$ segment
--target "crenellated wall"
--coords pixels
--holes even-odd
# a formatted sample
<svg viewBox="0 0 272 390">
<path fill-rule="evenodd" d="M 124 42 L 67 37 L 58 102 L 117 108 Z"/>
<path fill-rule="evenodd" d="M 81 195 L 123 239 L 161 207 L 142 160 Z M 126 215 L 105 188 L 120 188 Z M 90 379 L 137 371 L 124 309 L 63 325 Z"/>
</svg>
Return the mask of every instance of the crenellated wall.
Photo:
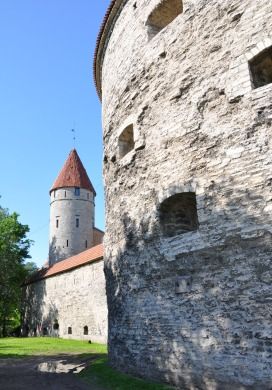
<svg viewBox="0 0 272 390">
<path fill-rule="evenodd" d="M 272 385 L 272 339 L 271 324 L 272 302 L 271 284 L 272 230 L 272 136 L 272 82 L 259 88 L 254 85 L 250 68 L 251 61 L 272 45 L 272 9 L 270 0 L 184 0 L 181 13 L 160 31 L 150 30 L 149 21 L 157 22 L 159 0 L 116 1 L 120 13 L 110 17 L 111 28 L 106 24 L 105 31 L 109 31 L 103 47 L 98 52 L 97 63 L 101 68 L 104 141 L 104 174 L 106 197 L 105 269 L 109 315 L 109 356 L 112 365 L 126 372 L 175 384 L 184 389 L 270 389 Z M 193 230 L 166 237 L 162 225 L 162 204 L 168 197 L 189 192 L 196 198 L 197 218 Z M 128 126 L 133 128 L 133 148 L 123 158 L 120 154 L 120 138 Z M 184 223 L 191 226 L 190 215 L 181 206 L 172 208 L 173 226 Z"/>
</svg>

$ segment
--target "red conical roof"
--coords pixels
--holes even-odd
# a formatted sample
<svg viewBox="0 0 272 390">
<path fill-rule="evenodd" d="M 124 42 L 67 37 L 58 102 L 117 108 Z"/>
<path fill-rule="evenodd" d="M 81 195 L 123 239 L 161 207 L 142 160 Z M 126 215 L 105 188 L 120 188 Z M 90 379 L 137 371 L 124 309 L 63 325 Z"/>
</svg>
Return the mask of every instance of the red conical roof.
<svg viewBox="0 0 272 390">
<path fill-rule="evenodd" d="M 92 184 L 82 163 L 75 149 L 73 149 L 70 153 L 63 167 L 53 185 L 50 191 L 61 188 L 66 187 L 77 187 L 92 191 L 96 196 L 96 193 Z"/>
</svg>

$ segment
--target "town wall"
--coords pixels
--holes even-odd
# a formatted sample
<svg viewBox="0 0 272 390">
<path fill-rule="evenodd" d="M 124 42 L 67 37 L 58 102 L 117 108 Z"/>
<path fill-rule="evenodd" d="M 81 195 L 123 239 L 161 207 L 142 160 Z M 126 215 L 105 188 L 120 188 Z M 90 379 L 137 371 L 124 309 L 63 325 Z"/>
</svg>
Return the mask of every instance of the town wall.
<svg viewBox="0 0 272 390">
<path fill-rule="evenodd" d="M 107 343 L 107 308 L 105 288 L 105 279 L 103 269 L 103 259 L 60 274 L 33 282 L 24 286 L 23 309 L 24 316 L 23 321 L 23 332 L 31 336 L 37 336 L 46 335 L 64 338 L 79 339 L 102 343 Z"/>
<path fill-rule="evenodd" d="M 119 14 L 110 18 L 112 25 L 99 55 L 97 68 L 101 67 L 104 144 L 104 172 L 106 203 L 105 266 L 109 319 L 109 357 L 112 365 L 126 372 L 175 384 L 183 389 L 270 389 L 272 385 L 272 335 L 271 330 L 272 296 L 271 292 L 272 218 L 272 136 L 272 83 L 255 89 L 248 62 L 272 44 L 272 12 L 270 0 L 183 0 L 183 12 L 155 36 L 148 25 L 149 17 L 160 2 L 156 0 L 117 1 Z M 167 237 L 160 215 L 164 201 L 173 196 L 184 193 L 195 194 L 197 214 L 190 231 Z M 133 125 L 134 146 L 126 155 L 120 154 L 120 143 Z"/>
</svg>

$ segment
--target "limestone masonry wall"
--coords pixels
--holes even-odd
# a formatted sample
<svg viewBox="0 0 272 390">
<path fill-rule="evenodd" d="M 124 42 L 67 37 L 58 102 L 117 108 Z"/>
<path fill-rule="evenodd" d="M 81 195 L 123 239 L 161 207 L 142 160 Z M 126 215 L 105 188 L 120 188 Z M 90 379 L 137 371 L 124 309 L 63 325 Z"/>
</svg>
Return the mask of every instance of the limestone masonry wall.
<svg viewBox="0 0 272 390">
<path fill-rule="evenodd" d="M 107 339 L 107 308 L 105 288 L 105 279 L 103 269 L 103 259 L 63 273 L 35 282 L 24 287 L 23 328 L 24 332 L 32 336 L 39 335 L 48 335 L 74 339 L 84 339 L 96 342 L 106 343 Z"/>
<path fill-rule="evenodd" d="M 93 246 L 94 245 L 93 232 L 95 215 L 94 194 L 90 191 L 80 188 L 78 196 L 75 192 L 75 188 L 67 187 L 53 190 L 50 195 L 50 235 L 49 260 L 50 264 L 57 262 L 77 254 Z"/>
<path fill-rule="evenodd" d="M 272 45 L 272 8 L 270 0 L 184 0 L 181 12 L 164 28 L 160 27 L 175 7 L 180 12 L 177 0 L 120 0 L 119 14 L 108 37 L 101 60 L 104 143 L 104 173 L 106 192 L 105 266 L 109 315 L 109 353 L 111 364 L 131 373 L 176 384 L 183 389 L 270 389 L 272 385 L 272 306 L 271 275 L 272 169 L 272 84 L 269 80 L 269 55 L 262 78 L 264 84 L 260 87 L 250 71 L 251 61 Z M 179 202 L 171 203 L 174 195 L 188 193 L 191 200 L 186 208 Z M 169 208 L 172 219 L 164 229 L 165 206 Z M 165 234 L 178 226 L 177 234 Z"/>
</svg>

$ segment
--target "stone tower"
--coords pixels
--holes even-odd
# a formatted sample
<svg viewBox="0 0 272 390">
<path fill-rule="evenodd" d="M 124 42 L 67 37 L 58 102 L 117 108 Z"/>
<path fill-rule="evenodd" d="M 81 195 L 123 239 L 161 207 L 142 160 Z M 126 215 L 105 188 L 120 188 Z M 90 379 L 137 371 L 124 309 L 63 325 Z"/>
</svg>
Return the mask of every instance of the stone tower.
<svg viewBox="0 0 272 390">
<path fill-rule="evenodd" d="M 75 148 L 70 153 L 62 169 L 54 183 L 50 191 L 50 236 L 49 259 L 49 266 L 59 261 L 79 253 L 93 246 L 94 242 L 94 237 L 95 199 L 96 193 Z"/>
<path fill-rule="evenodd" d="M 158 380 L 170 382 L 183 389 L 272 389 L 272 333 L 271 326 L 272 298 L 271 291 L 272 269 L 272 15 L 271 0 L 112 0 L 99 35 L 94 66 L 97 89 L 102 101 L 104 144 L 104 178 L 106 193 L 106 232 L 104 242 L 104 255 L 109 315 L 109 358 L 112 365 L 124 371 Z"/>
</svg>

